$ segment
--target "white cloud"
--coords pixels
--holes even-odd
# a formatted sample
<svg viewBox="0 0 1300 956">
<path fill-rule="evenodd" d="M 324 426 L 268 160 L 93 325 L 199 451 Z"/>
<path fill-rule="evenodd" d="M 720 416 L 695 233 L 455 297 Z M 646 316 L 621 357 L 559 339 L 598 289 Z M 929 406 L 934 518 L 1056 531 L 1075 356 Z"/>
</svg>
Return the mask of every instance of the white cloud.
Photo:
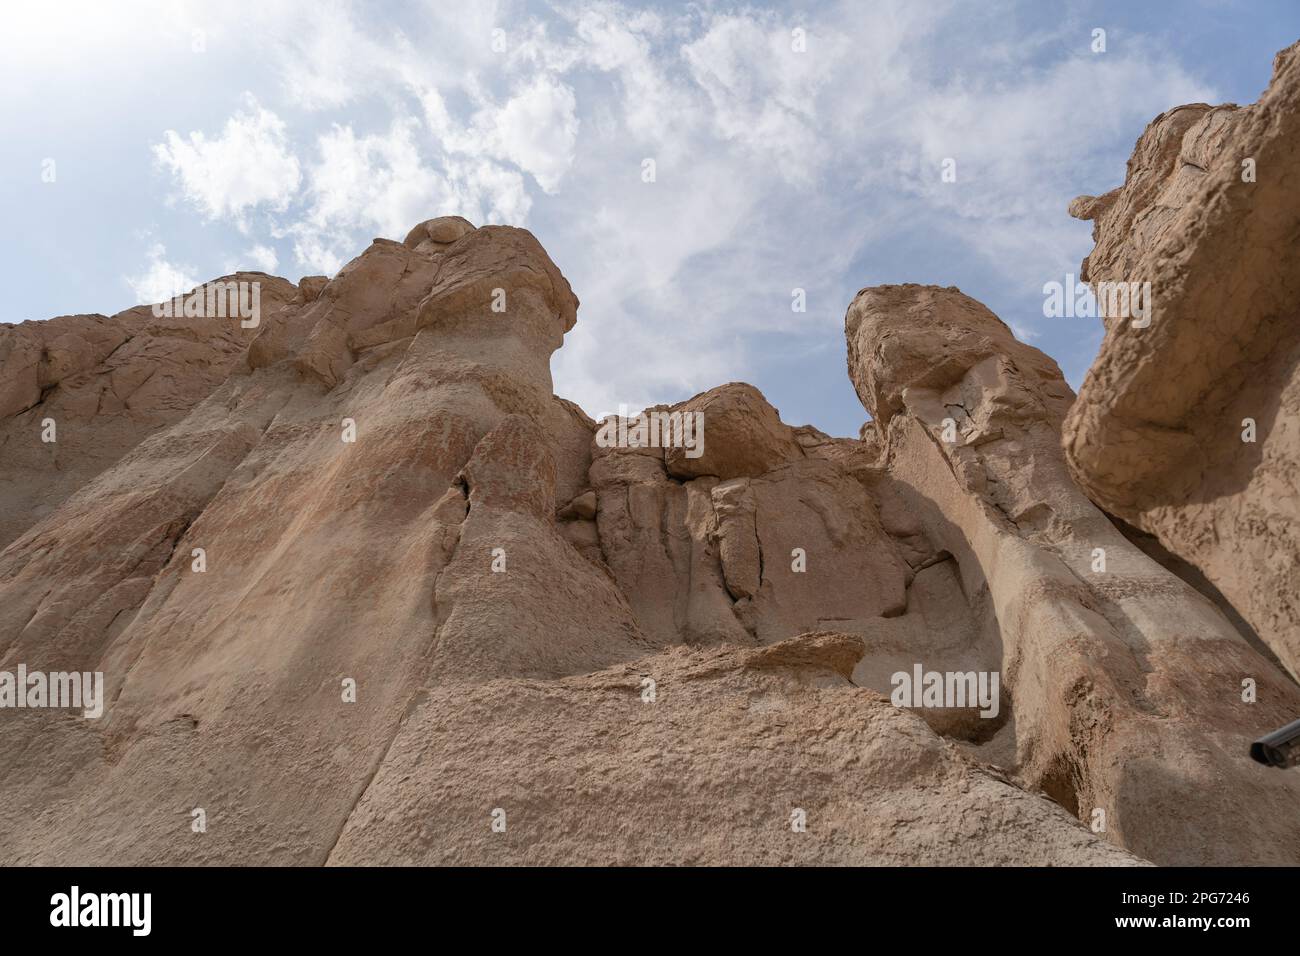
<svg viewBox="0 0 1300 956">
<path fill-rule="evenodd" d="M 736 141 L 748 149 L 770 156 L 787 179 L 807 183 L 813 169 L 825 161 L 828 143 L 816 130 L 818 90 L 834 76 L 845 46 L 840 35 L 813 38 L 810 52 L 806 29 L 799 49 L 787 20 L 746 14 L 714 17 L 705 35 L 681 48 L 694 80 L 708 94 L 715 131 L 725 140 Z"/>
<path fill-rule="evenodd" d="M 671 76 L 679 71 L 673 39 L 659 16 L 646 12 L 636 14 L 614 4 L 584 6 L 574 19 L 573 28 L 581 42 L 581 65 L 608 75 L 622 95 L 620 100 L 606 105 L 605 130 L 654 147 L 655 155 L 671 160 L 684 153 L 683 132 L 700 126 L 695 107 L 700 94 Z"/>
<path fill-rule="evenodd" d="M 411 5 L 412 17 L 406 22 L 407 32 L 397 25 L 395 17 L 376 16 L 368 6 L 341 0 L 316 0 L 295 11 L 290 4 L 275 4 L 284 18 L 277 30 L 267 31 L 285 94 L 294 106 L 310 110 L 337 110 L 370 97 L 434 89 L 463 89 L 479 103 L 493 74 L 503 74 L 513 59 L 535 61 L 530 38 L 532 25 L 508 5 L 489 0 L 450 4 L 442 0 L 419 0 Z M 493 51 L 494 29 L 504 30 L 509 54 Z"/>
<path fill-rule="evenodd" d="M 359 251 L 358 236 L 363 232 L 399 239 L 417 222 L 440 215 L 463 215 L 473 221 L 524 222 L 532 204 L 520 174 L 483 159 L 470 161 L 445 156 L 439 166 L 427 160 L 418 145 L 423 125 L 417 119 L 397 120 L 386 133 L 358 136 L 350 126 L 336 126 L 317 140 L 319 159 L 308 167 L 307 206 L 301 218 L 284 231 L 294 237 L 296 258 L 302 265 L 331 275 Z"/>
<path fill-rule="evenodd" d="M 225 269 L 228 274 L 243 271 L 259 271 L 274 275 L 279 263 L 278 255 L 273 247 L 259 243 L 243 251 L 238 258 L 227 262 Z"/>
<path fill-rule="evenodd" d="M 177 295 L 187 293 L 200 283 L 193 275 L 194 271 L 191 266 L 175 264 L 167 260 L 165 245 L 156 242 L 147 252 L 148 266 L 138 275 L 124 277 L 138 303 L 149 304 L 162 302 Z"/>
<path fill-rule="evenodd" d="M 366 225 L 379 230 L 381 234 L 394 235 L 413 225 L 412 217 L 417 217 L 433 203 L 444 201 L 450 192 L 445 179 L 423 164 L 414 141 L 417 121 L 394 123 L 389 133 L 358 137 L 351 126 L 336 127 L 318 139 L 319 160 L 309 170 L 310 221 L 322 228 L 334 223 Z"/>
<path fill-rule="evenodd" d="M 311 110 L 337 109 L 345 106 L 372 83 L 380 81 L 387 68 L 386 51 L 367 37 L 356 27 L 345 5 L 328 0 L 319 4 L 312 12 L 312 22 L 309 28 L 290 31 L 275 44 L 279 47 L 277 61 L 288 98 L 296 105 Z"/>
<path fill-rule="evenodd" d="M 1008 324 L 1016 338 L 1022 342 L 1029 343 L 1039 338 L 1040 333 L 1020 323 L 1012 322 Z"/>
<path fill-rule="evenodd" d="M 492 130 L 490 140 L 495 152 L 530 174 L 547 193 L 555 192 L 562 177 L 572 163 L 579 124 L 575 114 L 576 105 L 573 90 L 547 76 L 539 76 L 491 115 Z"/>
<path fill-rule="evenodd" d="M 1004 276 L 1031 285 L 1055 276 L 1064 264 L 1075 265 L 1087 250 L 1086 232 L 1063 214 L 1070 198 L 1084 191 L 1101 169 L 1115 186 L 1122 180 L 1123 162 L 1132 146 L 1133 132 L 1172 104 L 1216 99 L 1215 91 L 1193 80 L 1178 64 L 1158 50 L 1143 50 L 1126 57 L 1115 53 L 1094 59 L 1081 56 L 1062 57 L 1041 70 L 1022 70 L 1017 84 L 963 81 L 920 90 L 916 110 L 900 125 L 895 138 L 895 187 L 924 200 L 922 210 Z M 945 158 L 956 160 L 957 182 L 943 182 L 939 172 Z"/>
<path fill-rule="evenodd" d="M 185 198 L 197 205 L 210 218 L 231 217 L 239 220 L 252 207 L 263 203 L 276 210 L 284 210 L 302 182 L 299 161 L 288 145 L 285 124 L 276 114 L 260 106 L 251 94 L 246 94 L 245 107 L 229 118 L 220 136 L 210 140 L 199 130 L 184 138 L 169 129 L 164 135 L 165 142 L 153 147 L 157 161 L 177 177 Z"/>
<path fill-rule="evenodd" d="M 1063 214 L 1070 196 L 1119 181 L 1136 132 L 1156 113 L 1180 102 L 1215 98 L 1167 52 L 1132 33 L 1103 58 L 1088 56 L 1083 27 L 1009 0 L 977 15 L 952 2 L 828 2 L 799 11 L 701 6 L 650 11 L 606 0 L 555 3 L 532 11 L 497 3 L 450 6 L 431 0 L 414 15 L 377 21 L 343 0 L 322 0 L 306 18 L 267 13 L 253 41 L 276 66 L 284 115 L 298 117 L 295 130 L 251 99 L 215 139 L 169 133 L 158 158 L 207 215 L 247 227 L 250 209 L 266 210 L 271 236 L 288 239 L 300 266 L 332 274 L 377 234 L 399 239 L 420 219 L 447 214 L 534 228 L 583 301 L 579 324 L 555 362 L 557 387 L 592 409 L 651 402 L 750 376 L 756 365 L 837 348 L 843 310 L 858 287 L 882 281 L 956 282 L 956 275 L 995 273 L 993 285 L 1030 296 L 1087 252 L 1087 230 Z M 1030 302 L 1017 327 L 1049 348 L 1059 331 L 1037 325 Z M 946 156 L 958 160 L 958 182 L 942 183 L 938 169 Z M 806 289 L 809 312 L 791 314 L 790 289 Z M 641 182 L 641 161 L 657 162 L 657 182 Z M 795 27 L 806 30 L 806 52 L 791 48 Z M 504 30 L 505 50 L 492 49 L 496 29 Z M 916 255 L 928 242 L 943 253 Z"/>
</svg>

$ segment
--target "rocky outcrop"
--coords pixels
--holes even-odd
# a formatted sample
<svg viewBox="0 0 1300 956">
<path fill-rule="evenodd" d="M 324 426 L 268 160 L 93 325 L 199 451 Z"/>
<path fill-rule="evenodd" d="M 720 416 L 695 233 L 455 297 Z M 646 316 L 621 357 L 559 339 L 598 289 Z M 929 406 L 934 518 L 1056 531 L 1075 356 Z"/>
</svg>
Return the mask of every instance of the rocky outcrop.
<svg viewBox="0 0 1300 956">
<path fill-rule="evenodd" d="M 1058 806 L 1015 787 L 1000 772 L 969 760 L 919 720 L 847 680 L 862 647 L 858 638 L 822 631 L 760 649 L 679 647 L 621 666 L 557 681 L 496 681 L 464 689 L 434 688 L 408 719 L 380 771 L 347 822 L 329 864 L 722 865 L 849 864 L 862 865 L 972 864 L 1133 865 L 1133 856 L 1097 841 Z"/>
<path fill-rule="evenodd" d="M 53 712 L 27 714 L 33 747 L 5 751 L 4 843 L 15 860 L 245 861 L 320 862 L 420 688 L 446 673 L 462 680 L 585 673 L 651 650 L 609 577 L 573 550 L 553 527 L 554 504 L 584 484 L 590 431 L 551 395 L 548 358 L 573 320 L 576 299 L 531 234 L 486 226 L 441 252 L 379 241 L 339 273 L 314 300 L 263 324 L 236 369 L 174 426 L 151 435 L 0 553 L 0 660 L 42 670 L 102 670 L 108 685 L 107 715 L 96 723 Z M 40 825 L 21 809 L 48 794 L 52 772 L 60 781 L 61 812 Z M 176 839 L 194 807 L 225 820 L 189 842 Z M 508 307 L 492 311 L 500 287 Z"/>
<path fill-rule="evenodd" d="M 976 668 L 1002 672 L 1014 718 L 983 746 L 1027 785 L 1042 789 L 1086 820 L 1101 811 L 1113 839 L 1142 856 L 1167 864 L 1278 862 L 1300 859 L 1300 840 L 1284 807 L 1300 807 L 1300 779 L 1271 772 L 1248 759 L 1248 746 L 1264 727 L 1287 722 L 1300 708 L 1300 688 L 1250 647 L 1209 601 L 1136 548 L 1070 481 L 1060 446 L 1060 425 L 1071 395 L 1054 361 L 1017 340 L 991 312 L 956 289 L 908 285 L 863 289 L 846 314 L 850 376 L 874 420 L 883 448 L 881 483 L 915 515 L 926 538 L 956 561 L 947 601 L 928 600 L 952 614 L 965 603 L 967 621 L 958 629 L 902 630 L 869 641 L 863 669 L 877 653 L 886 659 L 871 672 L 879 678 L 911 655 L 938 670 Z M 1206 833 L 1206 819 L 1233 820 L 1216 834 Z M 1258 687 L 1258 702 L 1243 699 L 1244 680 Z M 1274 812 L 1238 813 L 1243 805 L 1272 807 Z"/>
<path fill-rule="evenodd" d="M 1065 453 L 1075 480 L 1100 507 L 1157 538 L 1162 546 L 1200 571 L 1296 677 L 1300 675 L 1300 533 L 1300 431 L 1296 424 L 1300 406 L 1300 322 L 1296 304 L 1300 299 L 1300 193 L 1300 48 L 1299 44 L 1277 55 L 1272 81 L 1258 102 L 1247 107 L 1187 105 L 1156 117 L 1138 141 L 1123 186 L 1098 199 L 1082 196 L 1071 205 L 1071 214 L 1094 221 L 1095 248 L 1084 263 L 1083 277 L 1104 295 L 1104 283 L 1148 283 L 1153 308 L 1150 319 L 1108 318 L 1105 339 L 1064 427 Z"/>
<path fill-rule="evenodd" d="M 42 322 L 0 325 L 0 450 L 6 463 L 0 476 L 0 549 L 5 546 L 150 435 L 179 421 L 231 373 L 258 331 L 233 319 L 220 322 L 181 314 L 157 318 L 146 305 L 108 317 L 101 315 L 63 316 Z M 258 273 L 240 273 L 218 279 L 214 283 L 260 282 L 260 320 L 273 324 L 285 309 L 302 302 L 303 293 L 285 280 Z"/>
<path fill-rule="evenodd" d="M 872 622 L 907 615 L 906 589 L 931 551 L 892 499 L 884 509 L 862 479 L 871 466 L 861 444 L 789 427 L 751 386 L 727 385 L 668 410 L 707 416 L 703 453 L 602 443 L 597 423 L 552 394 L 548 359 L 575 321 L 577 302 L 562 275 L 528 232 L 446 219 L 419 224 L 403 243 L 378 240 L 330 280 L 272 281 L 276 304 L 249 333 L 230 320 L 194 319 L 189 340 L 208 352 L 163 351 L 161 357 L 203 370 L 150 405 L 118 444 L 108 397 L 84 420 L 60 410 L 60 392 L 112 391 L 128 330 L 142 346 L 173 334 L 147 307 L 117 317 L 25 325 L 7 334 L 46 343 L 81 328 L 77 364 L 53 347 L 10 362 L 16 417 L 34 413 L 23 376 L 58 387 L 34 398 L 59 420 L 58 452 L 101 451 L 0 553 L 0 669 L 103 671 L 108 697 L 101 720 L 50 709 L 1 710 L 8 745 L 0 754 L 0 845 L 5 862 L 129 863 L 520 862 L 967 862 L 1128 863 L 1137 861 L 850 678 Z M 40 437 L 26 426 L 9 438 L 33 457 Z M 602 820 L 599 829 L 575 836 L 576 818 Z M 504 835 L 492 830 L 497 808 L 511 820 Z M 44 474 L 39 458 L 6 457 Z"/>
<path fill-rule="evenodd" d="M 769 643 L 840 622 L 902 612 L 908 567 L 902 552 L 881 527 L 875 501 L 840 463 L 806 453 L 791 429 L 753 386 L 731 383 L 661 410 L 669 415 L 701 414 L 705 423 L 702 453 L 692 459 L 679 447 L 592 447 L 591 481 L 596 492 L 599 536 L 608 566 L 649 633 L 664 643 Z"/>
<path fill-rule="evenodd" d="M 162 320 L 149 309 L 23 325 L 0 334 L 0 396 L 6 396 L 5 518 L 11 530 L 0 554 L 0 671 L 103 671 L 108 686 L 102 719 L 50 708 L 0 709 L 0 863 L 611 863 L 1082 864 L 1300 862 L 1300 781 L 1248 761 L 1248 740 L 1300 710 L 1300 688 L 1244 640 L 1212 603 L 1134 543 L 1071 482 L 1060 438 L 1073 398 L 1056 365 L 958 290 L 904 285 L 863 290 L 846 315 L 850 376 L 872 418 L 855 440 L 788 425 L 755 387 L 735 382 L 629 419 L 594 420 L 553 392 L 548 362 L 576 321 L 578 298 L 529 232 L 446 217 L 419 223 L 402 242 L 380 238 L 333 277 L 265 281 L 264 316 L 253 330 L 226 319 Z M 896 697 L 898 674 L 971 675 L 971 694 L 952 701 Z M 42 417 L 57 419 L 58 440 L 41 443 Z"/>
</svg>

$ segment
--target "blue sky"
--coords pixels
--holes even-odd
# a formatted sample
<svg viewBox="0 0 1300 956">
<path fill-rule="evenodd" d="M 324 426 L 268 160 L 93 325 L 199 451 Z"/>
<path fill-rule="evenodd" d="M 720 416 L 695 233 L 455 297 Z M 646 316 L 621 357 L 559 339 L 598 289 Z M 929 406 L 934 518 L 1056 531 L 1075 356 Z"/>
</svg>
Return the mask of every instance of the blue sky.
<svg viewBox="0 0 1300 956">
<path fill-rule="evenodd" d="M 290 277 L 333 272 L 377 235 L 400 239 L 415 222 L 445 213 L 532 229 L 582 298 L 578 324 L 552 363 L 557 390 L 594 414 L 681 398 L 729 380 L 755 383 L 791 422 L 850 436 L 865 418 L 845 372 L 842 316 L 855 291 L 870 284 L 910 281 L 960 286 L 1056 359 L 1076 388 L 1101 341 L 1098 319 L 1042 317 L 1042 285 L 1074 272 L 1091 247 L 1090 226 L 1065 215 L 1069 199 L 1119 185 L 1135 139 L 1156 113 L 1187 102 L 1253 102 L 1268 82 L 1273 54 L 1300 37 L 1300 2 L 921 2 L 623 4 L 602 2 L 201 3 L 96 1 L 7 7 L 0 43 L 0 208 L 4 214 L 0 322 L 83 312 L 111 313 L 242 267 Z M 793 289 L 804 289 L 807 312 L 791 311 Z M 955 160 L 956 182 L 942 181 L 944 160 Z M 1105 30 L 1105 52 L 1093 52 L 1093 30 Z M 646 158 L 655 161 L 654 182 L 642 180 Z"/>
</svg>

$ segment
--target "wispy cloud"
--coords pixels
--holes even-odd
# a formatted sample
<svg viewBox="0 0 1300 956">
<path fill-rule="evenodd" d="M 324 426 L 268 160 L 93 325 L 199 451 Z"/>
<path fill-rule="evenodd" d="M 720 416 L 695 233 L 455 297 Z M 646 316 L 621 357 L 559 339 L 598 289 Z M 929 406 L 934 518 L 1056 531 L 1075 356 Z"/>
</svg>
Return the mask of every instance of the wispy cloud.
<svg viewBox="0 0 1300 956">
<path fill-rule="evenodd" d="M 1089 50 L 1087 26 L 1067 19 L 1007 37 L 1024 5 L 1003 1 L 984 18 L 965 15 L 960 7 L 889 0 L 874 4 L 826 3 L 799 14 L 779 8 L 643 10 L 612 2 L 559 3 L 527 14 L 514 4 L 424 5 L 416 16 L 380 24 L 349 3 L 327 2 L 286 29 L 265 29 L 262 42 L 277 61 L 277 86 L 255 89 L 216 134 L 167 132 L 154 149 L 181 195 L 207 216 L 229 220 L 261 240 L 287 239 L 299 269 L 333 273 L 374 234 L 399 237 L 419 219 L 451 213 L 532 227 L 572 281 L 584 303 L 579 324 L 555 363 L 557 387 L 590 409 L 664 400 L 747 375 L 763 360 L 753 333 L 783 336 L 789 356 L 820 354 L 810 343 L 836 337 L 844 307 L 860 285 L 915 270 L 914 248 L 931 231 L 950 260 L 934 259 L 929 280 L 946 284 L 953 257 L 969 270 L 974 263 L 1011 289 L 1035 290 L 1086 251 L 1086 233 L 1063 214 L 1067 199 L 1103 174 L 1116 178 L 1141 124 L 1172 104 L 1215 96 L 1154 40 L 1135 36 L 1100 57 Z M 1025 338 L 1043 334 L 1028 311 L 1014 317 Z M 804 289 L 807 312 L 790 310 L 795 288 Z M 947 160 L 955 167 L 955 182 L 941 176 Z"/>
</svg>

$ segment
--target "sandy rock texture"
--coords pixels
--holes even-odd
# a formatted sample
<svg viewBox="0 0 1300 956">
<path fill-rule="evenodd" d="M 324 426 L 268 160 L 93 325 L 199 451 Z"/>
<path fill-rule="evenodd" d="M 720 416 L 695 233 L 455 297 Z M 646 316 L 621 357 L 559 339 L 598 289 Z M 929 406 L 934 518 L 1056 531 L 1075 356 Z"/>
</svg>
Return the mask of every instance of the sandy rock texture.
<svg viewBox="0 0 1300 956">
<path fill-rule="evenodd" d="M 875 502 L 864 487 L 839 463 L 808 452 L 755 387 L 733 382 L 662 410 L 670 414 L 703 414 L 706 438 L 701 456 L 690 458 L 680 448 L 604 447 L 593 441 L 591 477 L 597 500 L 596 525 L 608 567 L 648 633 L 665 644 L 722 641 L 744 644 L 770 643 L 835 622 L 902 612 L 908 567 L 904 555 L 882 529 Z"/>
<path fill-rule="evenodd" d="M 0 547 L 5 546 L 152 433 L 178 422 L 228 376 L 258 331 L 242 327 L 239 321 L 154 316 L 146 305 L 111 316 L 79 315 L 0 326 L 0 452 L 6 464 L 0 472 Z M 214 282 L 261 281 L 261 321 L 274 322 L 285 308 L 302 301 L 302 292 L 286 280 L 257 273 L 237 273 Z M 54 442 L 31 441 L 51 418 L 55 423 Z"/>
<path fill-rule="evenodd" d="M 1081 275 L 1096 288 L 1103 282 L 1149 282 L 1154 309 L 1148 326 L 1110 318 L 1102 348 L 1063 427 L 1070 472 L 1089 496 L 1107 511 L 1155 537 L 1165 549 L 1194 566 L 1224 596 L 1295 677 L 1300 675 L 1300 490 L 1300 315 L 1300 49 L 1300 44 L 1278 53 L 1270 86 L 1253 106 L 1183 106 L 1155 118 L 1137 142 L 1123 185 L 1101 197 L 1080 197 L 1071 204 L 1071 214 L 1093 221 L 1094 246 Z"/>
<path fill-rule="evenodd" d="M 610 447 L 597 441 L 598 423 L 552 393 L 548 359 L 576 320 L 577 297 L 530 233 L 447 218 L 420 223 L 403 242 L 379 239 L 332 278 L 268 280 L 276 306 L 251 333 L 218 319 L 157 320 L 146 306 L 120 315 L 30 323 L 7 332 L 6 387 L 14 423 L 4 464 L 15 531 L 0 556 L 0 669 L 103 671 L 108 698 L 102 719 L 51 709 L 0 710 L 0 855 L 5 863 L 648 862 L 938 862 L 1131 864 L 1140 860 L 1089 831 L 1063 809 L 852 680 L 871 623 L 892 615 L 920 627 L 905 598 L 916 568 L 935 559 L 919 525 L 896 538 L 900 504 L 882 508 L 862 478 L 872 462 L 866 445 L 787 426 L 755 388 L 732 383 L 680 405 L 709 422 L 705 455 L 685 458 L 678 449 Z M 131 402 L 127 383 L 155 369 L 167 386 Z M 41 449 L 32 418 L 58 420 L 56 449 Z M 502 835 L 491 829 L 496 808 L 513 822 Z"/>
<path fill-rule="evenodd" d="M 901 622 L 873 622 L 862 669 L 879 653 L 887 658 L 877 678 L 913 654 L 939 671 L 974 665 L 1000 671 L 1012 712 L 1004 727 L 979 744 L 1030 787 L 1040 788 L 1085 819 L 1102 809 L 1113 839 L 1142 856 L 1166 864 L 1282 862 L 1300 859 L 1300 839 L 1292 824 L 1300 799 L 1300 776 L 1274 773 L 1248 759 L 1248 746 L 1265 726 L 1285 724 L 1300 707 L 1300 688 L 1245 640 L 1208 599 L 1143 553 L 1071 482 L 1060 446 L 1060 424 L 1070 405 L 1071 393 L 1052 359 L 1022 343 L 988 309 L 953 288 L 908 285 L 868 288 L 857 295 L 846 316 L 850 375 L 880 434 L 883 462 L 876 486 L 901 501 L 933 546 L 950 557 L 950 582 L 926 577 L 919 601 L 927 620 L 966 609 L 964 622 L 908 631 Z M 1258 702 L 1243 701 L 1242 680 L 1256 681 Z M 1241 814 L 1244 805 L 1270 809 Z"/>
<path fill-rule="evenodd" d="M 759 649 L 680 647 L 609 669 L 555 681 L 506 680 L 433 689 L 411 714 L 330 855 L 329 864 L 720 865 L 850 864 L 855 865 L 1135 865 L 1134 856 L 1096 840 L 1055 804 L 1015 787 L 997 770 L 974 762 L 916 718 L 849 680 L 862 640 L 848 635 L 819 631 Z"/>
<path fill-rule="evenodd" d="M 56 709 L 0 709 L 0 863 L 481 864 L 987 864 L 1300 863 L 1300 777 L 1251 764 L 1247 744 L 1300 712 L 1300 688 L 1180 573 L 1090 501 L 1072 478 L 1061 436 L 1074 399 L 1055 364 L 957 289 L 895 285 L 863 290 L 845 316 L 849 374 L 872 419 L 855 439 L 788 424 L 755 387 L 733 382 L 646 413 L 702 424 L 702 445 L 627 440 L 629 420 L 597 422 L 553 392 L 549 361 L 577 320 L 578 297 L 528 231 L 443 217 L 418 223 L 403 240 L 377 239 L 335 276 L 266 282 L 264 319 L 254 331 L 220 319 L 158 320 L 146 305 L 114 317 L 71 317 L 0 330 L 0 390 L 5 456 L 0 462 L 0 669 L 103 671 L 108 695 L 102 719 Z M 917 669 L 994 679 L 989 700 L 940 706 L 892 699 L 896 674 Z M 54 448 L 39 439 L 45 417 L 60 427 Z"/>
<path fill-rule="evenodd" d="M 109 688 L 107 715 L 87 722 L 58 711 L 35 712 L 26 742 L 1 756 L 7 794 L 0 841 L 12 860 L 320 862 L 377 766 L 405 710 L 437 675 L 553 677 L 588 671 L 643 654 L 649 646 L 608 576 L 570 547 L 554 527 L 554 503 L 585 480 L 588 427 L 551 394 L 548 358 L 574 320 L 577 299 L 530 233 L 487 226 L 442 249 L 379 240 L 330 281 L 315 300 L 263 325 L 230 375 L 174 426 L 154 433 L 0 554 L 0 659 L 42 669 L 102 670 Z M 192 809 L 203 808 L 215 826 L 189 840 Z M 32 806 L 57 799 L 61 810 L 32 821 Z M 355 681 L 356 704 L 343 701 L 343 681 Z M 491 311 L 496 289 L 504 290 L 506 310 Z M 205 569 L 195 571 L 195 549 L 204 551 Z M 505 572 L 491 570 L 499 549 Z"/>
</svg>

